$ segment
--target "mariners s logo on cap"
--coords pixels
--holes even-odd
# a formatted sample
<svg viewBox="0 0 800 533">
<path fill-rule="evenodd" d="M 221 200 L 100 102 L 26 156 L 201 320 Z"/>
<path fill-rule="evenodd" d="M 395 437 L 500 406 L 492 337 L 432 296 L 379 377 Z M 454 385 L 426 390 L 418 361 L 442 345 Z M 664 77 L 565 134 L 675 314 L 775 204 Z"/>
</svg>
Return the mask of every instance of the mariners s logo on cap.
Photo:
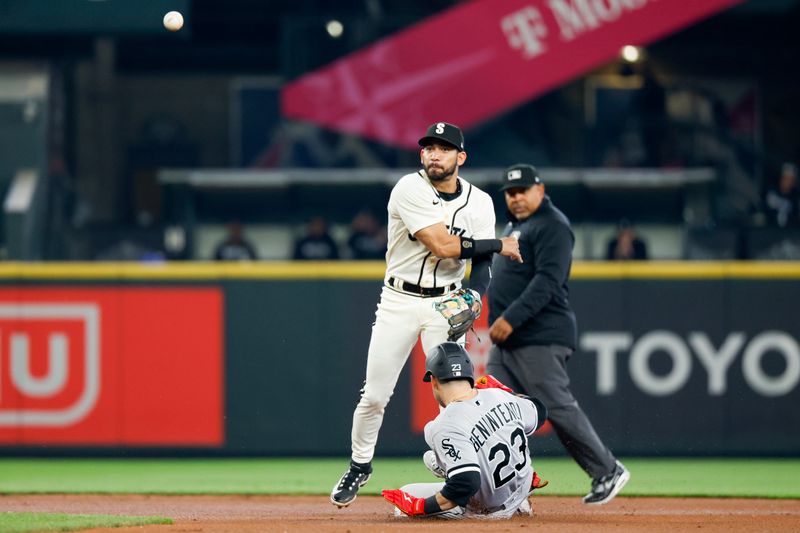
<svg viewBox="0 0 800 533">
<path fill-rule="evenodd" d="M 427 128 L 425 136 L 419 139 L 419 145 L 424 147 L 437 142 L 443 142 L 452 146 L 460 151 L 464 151 L 464 139 L 462 131 L 459 127 L 449 123 L 443 122 L 437 122 Z"/>
</svg>

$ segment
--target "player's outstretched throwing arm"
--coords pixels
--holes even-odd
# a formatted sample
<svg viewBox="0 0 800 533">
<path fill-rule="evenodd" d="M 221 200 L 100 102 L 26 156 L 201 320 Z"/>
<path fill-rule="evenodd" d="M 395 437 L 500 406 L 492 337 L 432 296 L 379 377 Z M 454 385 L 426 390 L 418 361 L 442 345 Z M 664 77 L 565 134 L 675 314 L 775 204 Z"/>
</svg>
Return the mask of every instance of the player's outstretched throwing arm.
<svg viewBox="0 0 800 533">
<path fill-rule="evenodd" d="M 436 304 L 436 309 L 449 321 L 448 341 L 455 341 L 467 333 L 481 314 L 481 297 L 488 287 L 491 277 L 490 272 L 491 260 L 494 253 L 499 253 L 516 261 L 522 262 L 517 239 L 512 237 L 506 237 L 502 239 L 474 239 L 448 233 L 446 227 L 440 223 L 419 230 L 414 236 L 439 258 L 471 259 L 470 289 L 461 289 L 451 294 L 444 300 Z"/>
<path fill-rule="evenodd" d="M 440 258 L 448 258 L 471 259 L 475 257 L 489 256 L 493 253 L 499 253 L 515 261 L 522 262 L 517 239 L 511 236 L 500 239 L 476 239 L 450 234 L 443 223 L 438 223 L 421 229 L 414 234 L 414 238 L 421 242 L 436 256 Z"/>
</svg>

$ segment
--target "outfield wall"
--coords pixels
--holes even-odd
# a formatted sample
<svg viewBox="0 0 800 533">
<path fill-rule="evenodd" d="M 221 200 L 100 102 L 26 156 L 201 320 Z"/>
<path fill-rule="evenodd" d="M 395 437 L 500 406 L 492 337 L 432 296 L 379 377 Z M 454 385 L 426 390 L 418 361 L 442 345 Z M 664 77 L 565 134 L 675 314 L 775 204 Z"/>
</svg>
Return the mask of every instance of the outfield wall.
<svg viewBox="0 0 800 533">
<path fill-rule="evenodd" d="M 80 451 L 112 453 L 183 451 L 195 453 L 347 455 L 352 413 L 363 380 L 367 346 L 383 273 L 382 263 L 326 263 L 177 264 L 171 265 L 95 264 L 44 265 L 10 264 L 0 265 L 0 448 L 9 453 Z M 800 446 L 800 263 L 657 263 L 640 264 L 578 263 L 573 267 L 572 299 L 579 321 L 579 350 L 569 363 L 574 393 L 609 446 L 621 455 L 797 454 Z M 416 347 L 387 411 L 378 454 L 416 454 L 424 447 L 420 428 L 437 412 L 427 385 L 420 382 L 424 357 Z M 485 312 L 476 330 L 482 341 L 470 336 L 470 351 L 480 371 L 485 364 L 489 346 Z M 551 430 L 532 444 L 541 453 L 563 453 Z"/>
</svg>

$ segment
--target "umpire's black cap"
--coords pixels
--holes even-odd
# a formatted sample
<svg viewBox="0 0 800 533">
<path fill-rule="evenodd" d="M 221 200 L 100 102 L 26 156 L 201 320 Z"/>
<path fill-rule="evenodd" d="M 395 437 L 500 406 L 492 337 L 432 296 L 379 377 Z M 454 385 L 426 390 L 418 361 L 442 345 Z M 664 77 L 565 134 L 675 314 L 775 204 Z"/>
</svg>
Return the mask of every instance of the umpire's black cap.
<svg viewBox="0 0 800 533">
<path fill-rule="evenodd" d="M 457 379 L 468 379 L 473 387 L 474 385 L 474 368 L 468 353 L 463 346 L 455 342 L 448 341 L 438 345 L 432 350 L 426 360 L 426 372 L 423 378 L 423 382 L 431 382 L 431 376 L 435 376 L 439 381 L 447 381 Z"/>
<path fill-rule="evenodd" d="M 464 137 L 460 128 L 452 124 L 444 122 L 437 122 L 428 127 L 425 136 L 419 139 L 419 145 L 424 147 L 436 142 L 444 142 L 454 147 L 460 151 L 464 151 Z"/>
<path fill-rule="evenodd" d="M 503 181 L 500 190 L 504 191 L 511 188 L 528 188 L 534 185 L 543 184 L 535 167 L 528 164 L 515 164 L 505 169 L 503 173 Z"/>
</svg>

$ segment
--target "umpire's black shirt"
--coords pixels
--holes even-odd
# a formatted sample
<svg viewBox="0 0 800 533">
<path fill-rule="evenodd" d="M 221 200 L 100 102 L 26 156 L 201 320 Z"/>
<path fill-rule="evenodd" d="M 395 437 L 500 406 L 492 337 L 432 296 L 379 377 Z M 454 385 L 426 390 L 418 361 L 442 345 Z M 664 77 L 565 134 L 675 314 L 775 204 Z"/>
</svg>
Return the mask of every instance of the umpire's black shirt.
<svg viewBox="0 0 800 533">
<path fill-rule="evenodd" d="M 518 232 L 519 246 L 524 263 L 519 263 L 495 253 L 492 265 L 492 278 L 489 288 L 489 321 L 491 325 L 501 314 L 514 329 L 510 336 L 498 346 L 507 349 L 528 345 L 546 345 L 555 344 L 575 349 L 577 330 L 575 316 L 568 302 L 568 280 L 571 266 L 574 238 L 568 218 L 552 204 L 549 197 L 545 195 L 538 209 L 526 220 L 517 220 L 509 213 L 511 220 L 503 232 L 503 237 Z"/>
</svg>

